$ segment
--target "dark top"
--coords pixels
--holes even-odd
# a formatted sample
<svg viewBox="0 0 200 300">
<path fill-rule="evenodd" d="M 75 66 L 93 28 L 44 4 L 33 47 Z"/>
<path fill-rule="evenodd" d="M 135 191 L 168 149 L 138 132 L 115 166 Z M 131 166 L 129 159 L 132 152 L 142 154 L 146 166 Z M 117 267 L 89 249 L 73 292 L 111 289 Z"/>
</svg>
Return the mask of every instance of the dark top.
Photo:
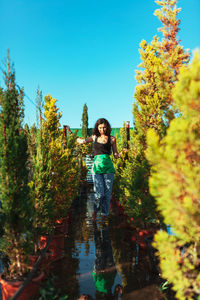
<svg viewBox="0 0 200 300">
<path fill-rule="evenodd" d="M 107 154 L 110 155 L 111 153 L 111 138 L 112 137 L 108 136 L 108 140 L 107 143 L 103 144 L 104 143 L 98 143 L 97 140 L 97 136 L 95 139 L 93 146 L 93 152 L 94 156 L 103 154 Z"/>
</svg>

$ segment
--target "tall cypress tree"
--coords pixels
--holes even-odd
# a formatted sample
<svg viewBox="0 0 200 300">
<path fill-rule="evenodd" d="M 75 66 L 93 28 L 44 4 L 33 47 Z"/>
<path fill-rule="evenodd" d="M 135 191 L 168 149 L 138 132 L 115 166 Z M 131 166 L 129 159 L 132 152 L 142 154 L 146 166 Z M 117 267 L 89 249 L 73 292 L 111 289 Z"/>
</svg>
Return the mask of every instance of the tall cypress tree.
<svg viewBox="0 0 200 300">
<path fill-rule="evenodd" d="M 49 134 L 44 125 L 45 121 L 42 113 L 43 103 L 42 94 L 38 89 L 37 94 L 38 124 L 39 128 L 36 130 L 32 129 L 30 133 L 29 141 L 29 145 L 32 167 L 32 179 L 30 183 L 31 189 L 31 195 L 34 200 L 35 210 L 35 218 L 34 222 L 35 238 L 37 239 L 39 235 L 45 234 L 51 232 L 55 223 L 55 195 L 56 191 L 52 187 L 54 182 L 53 173 L 53 164 L 49 146 L 52 137 Z"/>
<path fill-rule="evenodd" d="M 27 161 L 28 157 L 27 150 L 27 143 L 22 124 L 24 112 L 23 109 L 23 90 L 16 85 L 15 78 L 15 72 L 10 62 L 9 52 L 4 73 L 5 89 L 2 89 L 0 95 L 1 98 L 0 103 L 1 108 L 0 115 L 0 187 L 1 217 L 3 221 L 4 233 L 3 237 L 1 239 L 0 247 L 2 252 L 8 255 L 12 266 L 10 269 L 11 273 L 16 273 L 21 276 L 26 270 L 27 271 L 24 257 L 32 249 L 33 250 L 32 236 L 31 232 L 33 219 L 33 204 L 29 195 Z"/>
<path fill-rule="evenodd" d="M 135 126 L 139 135 L 144 137 L 139 141 L 143 141 L 144 147 L 146 147 L 145 138 L 146 132 L 148 128 L 154 128 L 162 138 L 164 136 L 171 120 L 175 117 L 177 110 L 173 101 L 172 94 L 172 89 L 176 82 L 180 67 L 188 62 L 189 58 L 189 55 L 180 44 L 180 40 L 178 40 L 177 35 L 179 28 L 180 21 L 177 16 L 181 9 L 176 7 L 177 0 L 162 0 L 160 1 L 154 1 L 162 8 L 155 10 L 155 15 L 159 18 L 163 25 L 163 27 L 158 29 L 163 33 L 163 39 L 159 40 L 156 36 L 149 45 L 144 41 L 142 41 L 140 51 L 142 63 L 139 66 L 140 69 L 136 71 L 136 79 L 138 83 L 136 87 L 135 96 L 136 101 L 133 112 L 135 121 Z"/>
<path fill-rule="evenodd" d="M 67 142 L 64 147 L 64 138 L 63 133 L 60 129 L 60 119 L 62 114 L 56 104 L 57 100 L 50 95 L 44 96 L 44 117 L 42 114 L 42 104 L 41 93 L 38 91 L 38 106 L 40 118 L 40 128 L 36 133 L 36 137 L 30 138 L 30 147 L 33 169 L 33 177 L 31 182 L 32 194 L 35 200 L 35 206 L 36 214 L 35 223 L 36 235 L 46 233 L 51 231 L 57 219 L 67 215 L 68 209 L 78 192 L 80 173 L 78 166 L 77 159 L 74 154 L 75 140 L 74 136 L 69 147 Z"/>
<path fill-rule="evenodd" d="M 82 137 L 85 138 L 88 136 L 88 109 L 86 104 L 84 104 L 82 116 Z"/>
<path fill-rule="evenodd" d="M 67 142 L 64 148 L 64 138 L 63 133 L 60 129 L 60 119 L 62 115 L 57 106 L 57 100 L 50 95 L 45 96 L 44 114 L 44 118 L 43 129 L 46 134 L 49 138 L 49 146 L 48 144 L 50 158 L 52 163 L 52 174 L 53 181 L 51 187 L 52 190 L 55 190 L 54 203 L 55 201 L 55 214 L 56 218 L 62 217 L 67 215 L 70 206 L 73 200 L 76 196 L 78 192 L 80 171 L 78 167 L 77 159 L 73 153 L 74 143 L 68 148 Z"/>
<path fill-rule="evenodd" d="M 178 110 L 173 101 L 172 94 L 172 89 L 175 84 L 180 67 L 188 62 L 189 54 L 179 45 L 180 41 L 177 38 L 180 20 L 177 19 L 177 15 L 180 10 L 176 8 L 177 0 L 163 0 L 155 2 L 162 7 L 154 12 L 161 21 L 163 26 L 160 30 L 163 34 L 163 39 L 161 40 L 156 36 L 149 45 L 144 39 L 141 43 L 140 53 L 142 62 L 139 66 L 139 70 L 136 71 L 136 79 L 138 84 L 135 91 L 135 102 L 133 106 L 134 128 L 130 144 L 130 148 L 126 166 L 121 174 L 121 185 L 124 192 L 121 201 L 124 203 L 129 214 L 147 221 L 157 217 L 156 209 L 154 198 L 150 195 L 148 182 L 150 174 L 150 166 L 145 156 L 146 144 L 146 133 L 149 128 L 154 128 L 162 139 L 165 135 L 168 127 L 171 120 L 175 117 Z"/>
<path fill-rule="evenodd" d="M 157 48 L 158 52 L 162 58 L 163 63 L 167 66 L 168 71 L 163 73 L 162 74 L 162 81 L 163 87 L 167 92 L 164 104 L 166 122 L 167 120 L 168 124 L 175 116 L 177 112 L 177 108 L 174 102 L 172 95 L 172 90 L 177 80 L 177 76 L 181 67 L 189 62 L 190 57 L 189 52 L 185 51 L 180 44 L 181 41 L 178 38 L 178 33 L 180 30 L 180 19 L 178 19 L 178 15 L 182 8 L 177 8 L 178 0 L 160 0 L 155 2 L 160 6 L 160 9 L 157 9 L 154 14 L 157 16 L 162 23 L 163 27 L 158 29 L 163 35 L 163 39 L 160 41 L 158 41 L 153 45 Z"/>
</svg>

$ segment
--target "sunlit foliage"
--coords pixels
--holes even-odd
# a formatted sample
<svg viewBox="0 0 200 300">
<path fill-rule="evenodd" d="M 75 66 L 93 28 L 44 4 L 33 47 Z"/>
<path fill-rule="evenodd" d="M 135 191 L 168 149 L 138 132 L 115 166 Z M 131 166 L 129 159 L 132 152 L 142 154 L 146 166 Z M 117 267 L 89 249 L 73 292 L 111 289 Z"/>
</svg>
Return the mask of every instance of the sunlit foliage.
<svg viewBox="0 0 200 300">
<path fill-rule="evenodd" d="M 150 190 L 152 194 L 156 199 L 158 208 L 162 215 L 165 223 L 171 226 L 174 235 L 169 235 L 166 231 L 161 231 L 156 234 L 154 246 L 158 249 L 158 254 L 160 258 L 160 263 L 163 276 L 172 284 L 178 299 L 193 299 L 200 294 L 200 274 L 199 270 L 200 266 L 200 206 L 199 202 L 200 194 L 200 91 L 200 56 L 196 53 L 195 57 L 189 67 L 182 68 L 179 76 L 179 80 L 174 88 L 172 96 L 177 106 L 182 111 L 182 116 L 172 121 L 164 139 L 160 141 L 159 136 L 151 129 L 148 133 L 148 142 L 147 157 L 151 164 Z"/>
</svg>

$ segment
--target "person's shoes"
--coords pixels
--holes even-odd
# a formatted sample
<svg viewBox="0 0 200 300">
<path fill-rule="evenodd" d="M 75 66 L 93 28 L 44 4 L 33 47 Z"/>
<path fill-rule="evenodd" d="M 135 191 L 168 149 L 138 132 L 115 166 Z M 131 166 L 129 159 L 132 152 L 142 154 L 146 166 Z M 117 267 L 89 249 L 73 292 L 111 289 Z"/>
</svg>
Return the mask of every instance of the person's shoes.
<svg viewBox="0 0 200 300">
<path fill-rule="evenodd" d="M 92 220 L 95 221 L 96 221 L 97 213 L 95 212 L 93 212 L 92 216 Z"/>
<path fill-rule="evenodd" d="M 102 223 L 106 225 L 108 225 L 108 216 L 102 215 Z"/>
</svg>

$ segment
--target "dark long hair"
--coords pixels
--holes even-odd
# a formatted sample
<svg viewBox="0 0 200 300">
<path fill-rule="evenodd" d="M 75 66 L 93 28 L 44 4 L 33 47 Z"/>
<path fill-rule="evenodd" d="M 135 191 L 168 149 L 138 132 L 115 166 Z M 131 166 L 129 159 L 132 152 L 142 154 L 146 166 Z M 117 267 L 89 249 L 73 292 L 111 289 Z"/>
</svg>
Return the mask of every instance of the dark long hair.
<svg viewBox="0 0 200 300">
<path fill-rule="evenodd" d="M 100 134 L 98 128 L 99 125 L 104 123 L 107 129 L 105 134 L 108 136 L 110 136 L 111 132 L 111 127 L 109 122 L 104 118 L 101 118 L 97 120 L 94 127 L 93 131 L 93 135 L 100 136 Z"/>
</svg>

